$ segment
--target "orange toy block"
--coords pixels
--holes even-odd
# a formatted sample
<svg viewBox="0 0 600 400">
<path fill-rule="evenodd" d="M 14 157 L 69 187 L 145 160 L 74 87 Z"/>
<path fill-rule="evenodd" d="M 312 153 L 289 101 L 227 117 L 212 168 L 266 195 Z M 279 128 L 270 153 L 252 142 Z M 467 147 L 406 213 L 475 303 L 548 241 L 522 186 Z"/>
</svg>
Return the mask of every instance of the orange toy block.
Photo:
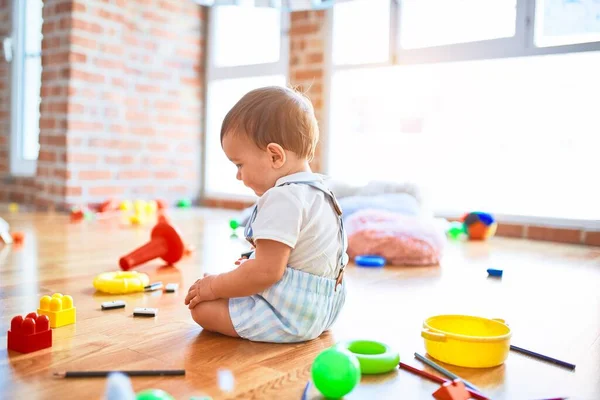
<svg viewBox="0 0 600 400">
<path fill-rule="evenodd" d="M 464 384 L 461 380 L 458 379 L 453 381 L 444 383 L 438 390 L 433 393 L 433 397 L 438 400 L 467 400 L 471 398 L 471 396 Z"/>
<path fill-rule="evenodd" d="M 51 328 L 55 328 L 76 323 L 76 309 L 73 304 L 73 300 L 71 296 L 66 295 L 64 296 L 59 293 L 54 293 L 52 297 L 45 295 L 40 300 L 40 307 L 38 310 L 38 314 L 49 316 Z"/>
<path fill-rule="evenodd" d="M 13 243 L 17 245 L 23 244 L 25 238 L 25 234 L 22 232 L 12 232 L 11 237 L 12 235 Z"/>
<path fill-rule="evenodd" d="M 36 315 L 36 313 L 29 313 L 24 320 L 22 316 L 15 316 L 11 321 L 10 329 L 7 333 L 7 349 L 23 353 L 29 353 L 53 346 L 52 345 L 52 332 L 49 326 L 49 318 L 44 315 Z"/>
</svg>

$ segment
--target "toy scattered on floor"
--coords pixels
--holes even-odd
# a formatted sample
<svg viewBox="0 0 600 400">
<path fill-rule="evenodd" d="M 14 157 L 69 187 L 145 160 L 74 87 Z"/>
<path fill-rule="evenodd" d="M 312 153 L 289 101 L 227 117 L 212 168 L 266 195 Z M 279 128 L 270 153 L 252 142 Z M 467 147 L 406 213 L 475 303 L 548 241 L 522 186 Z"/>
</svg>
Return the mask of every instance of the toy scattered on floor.
<svg viewBox="0 0 600 400">
<path fill-rule="evenodd" d="M 142 214 L 145 212 L 146 208 L 146 201 L 139 199 L 133 203 L 134 207 L 134 210 L 136 214 Z"/>
<path fill-rule="evenodd" d="M 100 305 L 102 310 L 107 310 L 124 308 L 127 306 L 126 305 L 125 301 L 120 300 L 116 300 L 114 301 L 104 302 Z"/>
<path fill-rule="evenodd" d="M 360 382 L 361 370 L 359 362 L 355 355 L 349 352 L 332 347 L 320 353 L 315 359 L 312 365 L 311 370 L 312 379 L 316 387 L 322 395 L 326 397 L 337 398 L 343 397 L 352 391 Z"/>
<path fill-rule="evenodd" d="M 14 203 L 9 203 L 8 209 L 10 213 L 17 213 L 19 210 L 19 206 L 18 204 L 13 202 Z"/>
<path fill-rule="evenodd" d="M 449 226 L 446 232 L 447 236 L 455 240 L 467 234 L 465 227 L 465 225 L 461 222 L 457 221 L 453 221 L 451 222 L 450 222 Z"/>
<path fill-rule="evenodd" d="M 488 270 L 487 268 L 488 275 L 492 277 L 502 277 L 503 273 L 503 270 L 499 269 L 497 269 L 489 268 Z"/>
<path fill-rule="evenodd" d="M 425 319 L 421 333 L 424 340 L 427 353 L 434 358 L 448 364 L 474 368 L 486 368 L 500 365 L 508 358 L 511 335 L 511 329 L 501 320 L 462 315 L 439 315 Z"/>
<path fill-rule="evenodd" d="M 105 393 L 104 400 L 135 400 L 135 393 L 132 386 L 130 378 L 124 374 L 119 372 L 115 372 L 108 375 Z"/>
<path fill-rule="evenodd" d="M 120 203 L 119 208 L 122 211 L 131 211 L 133 208 L 133 203 L 129 200 L 125 200 Z"/>
<path fill-rule="evenodd" d="M 170 394 L 160 389 L 148 389 L 137 393 L 136 400 L 176 400 Z"/>
<path fill-rule="evenodd" d="M 55 372 L 51 375 L 58 378 L 80 378 L 103 377 L 107 377 L 116 372 L 121 373 L 129 377 L 152 377 L 175 376 L 185 376 L 186 371 L 182 369 L 172 369 L 168 370 L 121 370 L 97 371 L 75 371 Z"/>
<path fill-rule="evenodd" d="M 386 262 L 385 258 L 379 256 L 373 255 L 366 255 L 362 256 L 356 256 L 354 260 L 356 265 L 358 266 L 369 267 L 381 267 L 385 266 Z"/>
<path fill-rule="evenodd" d="M 151 215 L 152 215 L 156 214 L 158 210 L 158 206 L 156 201 L 152 200 L 151 200 L 147 202 L 145 206 L 145 210 L 146 214 Z"/>
<path fill-rule="evenodd" d="M 219 369 L 217 372 L 217 377 L 218 387 L 223 391 L 227 392 L 231 392 L 234 390 L 235 382 L 233 374 L 230 370 L 226 369 Z"/>
<path fill-rule="evenodd" d="M 37 311 L 39 314 L 48 316 L 50 320 L 50 328 L 56 328 L 67 325 L 74 324 L 76 321 L 76 309 L 74 306 L 72 297 L 68 295 L 63 295 L 59 293 L 54 293 L 51 297 L 47 295 L 43 296 L 40 300 L 40 306 Z"/>
<path fill-rule="evenodd" d="M 400 368 L 414 374 L 430 380 L 441 385 L 450 381 L 437 376 L 430 373 L 426 371 L 418 369 L 404 363 L 400 362 L 399 364 Z M 471 396 L 472 397 L 478 400 L 488 400 L 488 398 L 478 392 L 468 389 L 467 389 Z"/>
<path fill-rule="evenodd" d="M 162 210 L 166 210 L 168 207 L 168 205 L 166 201 L 162 199 L 156 199 L 156 202 L 157 208 L 159 211 Z"/>
<path fill-rule="evenodd" d="M 144 287 L 144 291 L 146 292 L 155 291 L 163 288 L 163 282 L 158 281 L 160 282 L 155 282 L 151 284 Z"/>
<path fill-rule="evenodd" d="M 511 344 L 510 349 L 511 350 L 533 357 L 541 360 L 546 361 L 565 368 L 572 370 L 576 369 L 576 365 L 563 361 L 544 355 L 512 345 Z"/>
<path fill-rule="evenodd" d="M 167 223 L 159 222 L 153 229 L 151 233 L 151 240 L 147 243 L 128 254 L 120 258 L 119 263 L 122 270 L 129 270 L 156 258 L 161 258 L 169 264 L 174 264 L 182 258 L 186 247 L 182 240 L 180 235 L 176 228 Z"/>
<path fill-rule="evenodd" d="M 94 213 L 85 207 L 73 207 L 71 210 L 70 214 L 70 218 L 71 222 L 79 222 L 85 219 L 86 220 L 92 220 L 94 217 Z"/>
<path fill-rule="evenodd" d="M 24 243 L 25 235 L 23 232 L 12 232 L 11 234 L 13 242 L 16 245 L 20 245 Z"/>
<path fill-rule="evenodd" d="M 11 234 L 10 233 L 10 225 L 4 219 L 0 218 L 0 238 L 4 243 L 8 245 L 13 243 L 13 238 Z"/>
<path fill-rule="evenodd" d="M 139 307 L 141 308 L 135 308 L 134 311 L 133 315 L 135 316 L 144 317 L 154 317 L 158 314 L 158 310 L 159 309 L 155 308 Z"/>
<path fill-rule="evenodd" d="M 177 203 L 177 207 L 180 208 L 189 208 L 192 206 L 192 202 L 191 199 L 187 198 L 182 198 L 184 199 L 180 199 Z"/>
<path fill-rule="evenodd" d="M 437 390 L 433 393 L 433 397 L 438 400 L 467 400 L 471 398 L 471 396 L 464 384 L 461 380 L 457 379 L 458 380 L 450 381 L 445 383 Z"/>
<path fill-rule="evenodd" d="M 98 207 L 98 212 L 100 213 L 104 213 L 117 210 L 118 208 L 117 204 L 114 199 L 109 199 L 101 203 Z"/>
<path fill-rule="evenodd" d="M 168 283 L 165 287 L 165 291 L 168 293 L 174 293 L 178 290 L 179 284 L 177 283 Z"/>
<path fill-rule="evenodd" d="M 416 358 L 427 365 L 448 378 L 452 380 L 460 379 L 465 385 L 471 389 L 479 393 L 482 391 L 474 385 L 455 374 L 451 372 L 430 360 L 419 354 L 415 352 L 414 354 L 415 358 Z"/>
<path fill-rule="evenodd" d="M 366 210 L 356 211 L 344 222 L 348 238 L 348 254 L 351 259 L 361 255 L 374 254 L 384 257 L 389 265 L 438 265 L 447 240 L 441 223 L 431 218 L 398 214 L 382 210 Z"/>
<path fill-rule="evenodd" d="M 236 230 L 240 227 L 240 223 L 236 220 L 235 219 L 231 219 L 229 222 L 229 225 L 231 229 L 235 231 Z"/>
<path fill-rule="evenodd" d="M 107 272 L 97 275 L 93 282 L 93 286 L 99 291 L 112 294 L 122 294 L 138 292 L 142 292 L 151 280 L 147 274 L 134 271 L 117 271 L 115 272 Z"/>
<path fill-rule="evenodd" d="M 50 328 L 50 319 L 45 315 L 38 315 L 35 313 L 28 313 L 25 318 L 19 315 L 12 318 L 10 327 L 7 338 L 7 349 L 23 353 L 29 353 L 53 346 L 52 345 L 52 331 Z"/>
<path fill-rule="evenodd" d="M 382 374 L 387 373 L 396 369 L 400 361 L 399 353 L 386 344 L 380 342 L 368 340 L 352 340 L 354 341 L 342 342 L 335 345 L 336 348 L 351 353 L 357 358 L 360 365 L 361 374 Z"/>
<path fill-rule="evenodd" d="M 143 214 L 137 214 L 137 213 L 130 216 L 129 217 L 129 223 L 134 226 L 136 226 L 143 225 L 145 222 L 145 218 L 141 215 Z"/>
<path fill-rule="evenodd" d="M 491 214 L 483 212 L 472 212 L 467 214 L 462 218 L 465 228 L 465 230 L 470 240 L 484 240 L 492 237 L 495 233 L 497 228 L 497 224 L 494 218 Z"/>
</svg>

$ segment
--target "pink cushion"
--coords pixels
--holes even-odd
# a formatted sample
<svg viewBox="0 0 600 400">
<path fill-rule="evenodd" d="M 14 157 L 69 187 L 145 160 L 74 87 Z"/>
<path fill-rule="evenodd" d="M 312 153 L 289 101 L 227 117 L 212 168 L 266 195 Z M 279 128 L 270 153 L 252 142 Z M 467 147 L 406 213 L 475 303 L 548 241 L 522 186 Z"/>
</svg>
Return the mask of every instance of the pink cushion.
<svg viewBox="0 0 600 400">
<path fill-rule="evenodd" d="M 381 210 L 366 209 L 355 213 L 348 217 L 345 223 L 346 230 L 348 237 L 348 255 L 352 258 L 361 255 L 378 255 L 384 257 L 390 265 L 432 265 L 439 264 L 446 238 L 442 228 L 430 217 L 404 215 Z"/>
</svg>

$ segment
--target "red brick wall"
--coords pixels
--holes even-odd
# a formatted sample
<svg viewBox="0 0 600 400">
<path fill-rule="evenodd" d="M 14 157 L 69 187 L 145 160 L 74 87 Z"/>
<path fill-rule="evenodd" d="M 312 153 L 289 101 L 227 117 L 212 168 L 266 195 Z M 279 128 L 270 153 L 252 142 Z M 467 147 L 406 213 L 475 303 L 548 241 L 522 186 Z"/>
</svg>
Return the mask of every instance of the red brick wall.
<svg viewBox="0 0 600 400">
<path fill-rule="evenodd" d="M 35 184 L 38 191 L 35 201 L 38 206 L 54 205 L 62 208 L 69 205 L 101 202 L 108 197 L 125 198 L 162 198 L 172 202 L 181 197 L 196 197 L 200 187 L 199 179 L 203 110 L 205 10 L 191 1 L 147 0 L 110 0 L 89 2 L 81 0 L 45 0 L 44 10 L 40 136 L 41 147 Z M 0 118 L 0 152 L 7 152 L 8 134 Z M 0 190 L 0 200 L 8 198 L 14 199 L 4 184 Z M 0 164 L 0 175 L 7 175 L 9 165 Z M 7 84 L 0 84 L 0 100 Z M 4 15 L 0 7 L 0 22 Z M 1 6 L 9 0 L 0 0 Z"/>
<path fill-rule="evenodd" d="M 314 171 L 322 171 L 322 144 L 327 134 L 324 128 L 324 106 L 325 102 L 324 89 L 325 66 L 324 60 L 326 29 L 326 10 L 308 11 L 295 12 L 291 13 L 289 75 L 291 84 L 298 87 L 306 93 L 311 100 L 315 109 L 316 116 L 319 122 L 321 137 L 316 151 L 315 158 L 311 164 Z"/>
<path fill-rule="evenodd" d="M 199 174 L 200 166 L 204 72 L 203 68 L 205 12 L 191 1 L 145 0 L 119 0 L 105 2 L 77 2 L 70 21 L 71 34 L 68 115 L 68 168 L 67 201 L 72 204 L 81 201 L 99 202 L 110 196 L 125 198 L 147 198 L 160 197 L 173 201 L 182 196 L 196 197 L 200 187 Z"/>
</svg>

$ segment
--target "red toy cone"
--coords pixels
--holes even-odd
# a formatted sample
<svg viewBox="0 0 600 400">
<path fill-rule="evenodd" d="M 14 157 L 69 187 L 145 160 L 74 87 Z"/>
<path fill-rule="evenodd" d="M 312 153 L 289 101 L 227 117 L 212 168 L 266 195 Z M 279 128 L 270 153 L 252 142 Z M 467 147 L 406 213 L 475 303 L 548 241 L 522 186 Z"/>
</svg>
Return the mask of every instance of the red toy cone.
<svg viewBox="0 0 600 400">
<path fill-rule="evenodd" d="M 177 230 L 172 226 L 164 222 L 159 222 L 153 229 L 151 235 L 151 240 L 147 243 L 128 254 L 122 257 L 119 261 L 120 268 L 123 270 L 129 270 L 149 261 L 157 258 L 161 258 L 169 264 L 175 263 L 181 259 L 185 250 L 185 246 Z"/>
</svg>

